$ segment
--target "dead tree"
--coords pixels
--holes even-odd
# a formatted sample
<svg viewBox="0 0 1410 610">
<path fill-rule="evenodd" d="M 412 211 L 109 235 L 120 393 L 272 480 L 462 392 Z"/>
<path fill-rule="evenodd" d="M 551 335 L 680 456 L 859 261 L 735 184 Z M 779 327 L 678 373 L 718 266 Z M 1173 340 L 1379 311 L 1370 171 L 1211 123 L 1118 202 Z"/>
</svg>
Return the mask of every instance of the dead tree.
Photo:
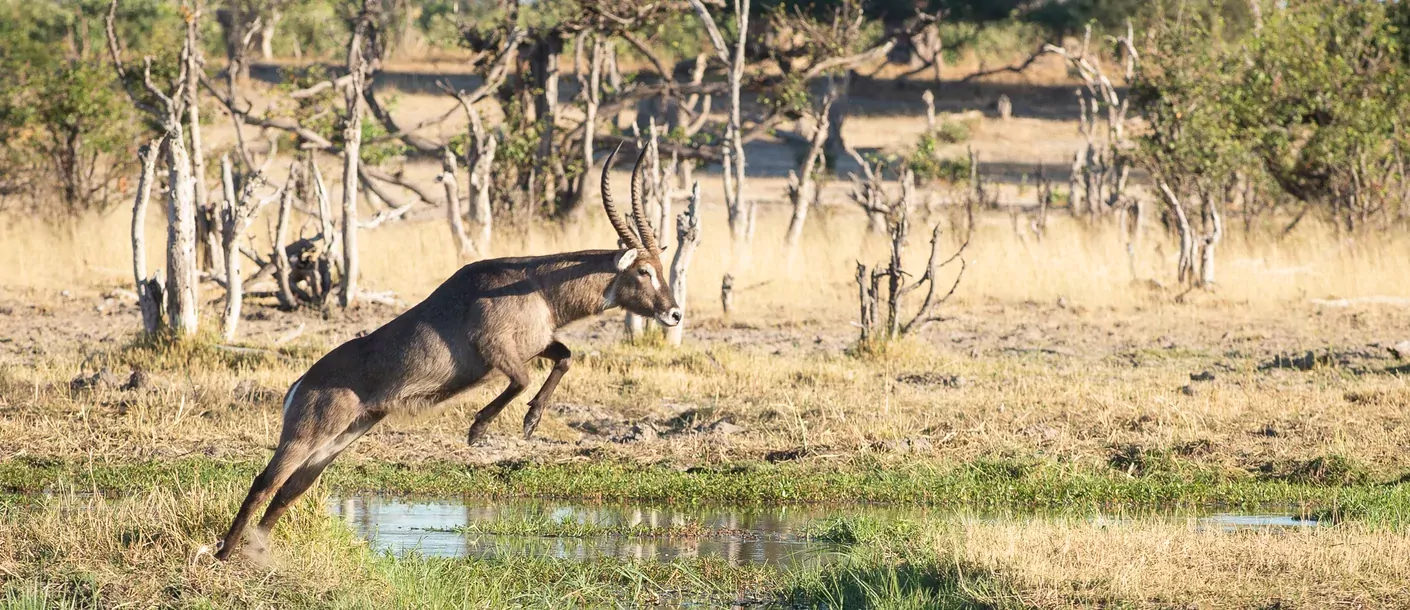
<svg viewBox="0 0 1410 610">
<path fill-rule="evenodd" d="M 289 311 L 297 309 L 299 302 L 292 289 L 292 267 L 288 252 L 288 227 L 294 200 L 300 185 L 299 161 L 291 163 L 287 180 L 281 195 L 273 247 L 273 259 L 276 266 L 277 296 L 282 308 Z"/>
<path fill-rule="evenodd" d="M 1199 191 L 1203 204 L 1201 212 L 1201 219 L 1204 230 L 1198 241 L 1200 268 L 1198 285 L 1202 288 L 1211 288 L 1215 283 L 1215 251 L 1223 237 L 1223 217 L 1219 204 L 1222 195 L 1223 200 L 1227 201 L 1233 197 L 1233 192 L 1236 188 L 1237 177 L 1228 180 L 1223 193 L 1211 193 L 1207 184 L 1201 181 Z"/>
<path fill-rule="evenodd" d="M 720 296 L 721 294 L 721 301 L 722 311 L 724 315 L 728 316 L 731 312 L 733 308 L 733 290 L 734 278 L 732 274 L 727 273 L 722 276 Z"/>
<path fill-rule="evenodd" d="M 1075 214 L 1085 211 L 1092 219 L 1120 210 L 1127 202 L 1124 194 L 1133 162 L 1130 152 L 1131 144 L 1126 138 L 1124 129 L 1130 100 L 1119 95 L 1116 85 L 1106 73 L 1099 57 L 1089 52 L 1091 29 L 1088 25 L 1079 48 L 1074 51 L 1058 45 L 1045 45 L 1043 51 L 1061 55 L 1083 81 L 1085 87 L 1076 91 L 1080 110 L 1079 128 L 1086 141 L 1075 157 L 1070 209 Z M 1134 79 L 1137 56 L 1132 25 L 1128 21 L 1126 35 L 1111 38 L 1123 60 L 1124 74 L 1127 84 Z M 1097 134 L 1099 112 L 1105 108 L 1102 137 Z"/>
<path fill-rule="evenodd" d="M 204 62 L 198 41 L 194 40 L 190 44 L 192 51 L 186 58 L 188 65 L 186 71 L 185 98 L 184 102 L 187 110 L 193 174 L 198 238 L 207 254 L 206 261 L 207 271 L 216 276 L 224 267 L 219 246 L 220 240 L 216 219 L 217 213 L 210 201 L 205 180 L 206 174 L 199 101 L 199 80 Z M 195 37 L 198 28 L 188 28 L 188 36 Z M 200 16 L 198 7 L 197 13 L 190 18 L 197 21 Z"/>
<path fill-rule="evenodd" d="M 347 54 L 347 72 L 351 80 L 345 92 L 347 114 L 343 131 L 344 146 L 343 203 L 342 229 L 343 261 L 340 305 L 346 309 L 355 302 L 359 272 L 357 222 L 358 165 L 360 161 L 363 115 L 365 104 L 364 95 L 373 66 L 370 60 L 377 57 L 375 25 L 381 14 L 381 0 L 364 0 L 362 9 L 355 22 Z"/>
<path fill-rule="evenodd" d="M 963 254 L 968 245 L 968 239 L 946 260 L 940 261 L 941 225 L 937 223 L 932 231 L 929 256 L 926 271 L 914 282 L 907 285 L 905 278 L 910 275 L 904 268 L 903 255 L 909 232 L 909 214 L 914 191 L 914 176 L 906 169 L 901 177 L 902 191 L 900 199 L 888 206 L 887 227 L 890 239 L 890 259 L 884 266 L 879 264 L 871 268 L 859 261 L 855 278 L 859 289 L 859 318 L 860 340 L 863 345 L 898 339 L 941 319 L 934 310 L 951 297 L 962 279 L 966 264 Z M 938 271 L 957 259 L 960 265 L 955 280 L 944 295 L 938 296 Z M 905 297 L 923 285 L 927 287 L 926 294 L 913 316 L 904 316 L 903 308 Z"/>
<path fill-rule="evenodd" d="M 676 118 L 673 130 L 680 130 L 681 135 L 686 138 L 693 138 L 702 130 L 709 118 L 713 97 L 696 92 L 688 95 L 684 101 L 676 104 Z M 697 164 L 697 160 L 690 158 L 677 158 L 678 186 L 683 189 L 694 184 L 693 172 Z M 698 90 L 702 87 L 708 62 L 708 55 L 700 52 L 695 59 L 691 74 L 690 86 Z M 677 151 L 673 151 L 673 156 L 677 155 Z"/>
<path fill-rule="evenodd" d="M 1177 281 L 1182 285 L 1192 288 L 1197 280 L 1195 273 L 1195 245 L 1193 232 L 1183 203 L 1165 178 L 1157 177 L 1158 188 L 1164 196 L 1166 204 L 1175 220 L 1177 235 L 1179 243 L 1179 257 L 1177 263 Z"/>
<path fill-rule="evenodd" d="M 469 203 L 468 216 L 471 222 L 478 227 L 478 233 L 473 239 L 465 238 L 481 258 L 490 256 L 494 222 L 492 200 L 492 172 L 498 145 L 497 137 L 485 128 L 475 104 L 497 91 L 507 78 L 509 68 L 517 54 L 517 48 L 525 35 L 523 30 L 511 29 L 505 35 L 504 43 L 488 61 L 489 68 L 481 84 L 472 90 L 453 90 L 443 82 L 439 84 L 441 89 L 455 98 L 467 117 L 468 129 L 464 161 L 468 174 L 467 186 Z M 461 238 L 468 235 L 463 226 L 462 211 L 448 212 L 452 234 L 459 250 L 465 252 Z M 449 149 L 441 153 L 449 156 Z M 474 65 L 485 65 L 477 61 Z"/>
<path fill-rule="evenodd" d="M 937 131 L 937 122 L 935 104 L 935 99 L 932 91 L 927 89 L 922 95 L 922 99 L 926 106 L 927 132 L 932 134 Z"/>
<path fill-rule="evenodd" d="M 811 114 L 815 125 L 809 148 L 800 164 L 798 172 L 789 171 L 788 194 L 793 210 L 785 238 L 785 244 L 791 253 L 795 251 L 802 234 L 809 208 L 816 198 L 818 165 L 823 161 L 824 147 L 828 138 L 829 113 L 837 97 L 835 91 L 829 91 L 822 101 L 821 107 Z"/>
<path fill-rule="evenodd" d="M 700 197 L 699 184 L 692 185 L 688 208 L 676 218 L 677 247 L 670 269 L 670 286 L 676 302 L 683 312 L 688 311 L 686 302 L 688 281 L 687 277 L 693 256 L 701 241 L 700 231 L 699 202 Z M 680 323 L 666 329 L 666 341 L 669 345 L 678 346 L 682 343 L 685 322 L 685 316 Z"/>
<path fill-rule="evenodd" d="M 154 119 L 161 127 L 168 175 L 168 219 L 166 308 L 169 326 L 178 337 L 189 337 L 198 331 L 198 304 L 199 278 L 196 257 L 196 209 L 194 180 L 189 152 L 187 148 L 183 120 L 186 115 L 188 72 L 194 63 L 191 58 L 197 44 L 197 14 L 193 11 L 186 15 L 187 31 L 178 61 L 178 73 L 165 91 L 157 86 L 152 77 L 152 57 L 144 57 L 141 84 L 154 103 L 150 104 L 130 86 L 131 80 L 124 66 L 114 24 L 118 0 L 112 0 L 104 23 L 111 57 L 116 72 L 134 106 Z"/>
<path fill-rule="evenodd" d="M 850 148 L 846 151 L 862 169 L 863 175 L 859 176 L 854 172 L 849 172 L 852 188 L 848 195 L 862 210 L 868 219 L 867 230 L 871 233 L 880 233 L 887 229 L 887 218 L 891 213 L 891 205 L 885 196 L 880 168 L 875 167 L 855 149 Z"/>
<path fill-rule="evenodd" d="M 226 305 L 224 314 L 223 339 L 231 342 L 235 337 L 240 319 L 244 294 L 243 278 L 240 268 L 244 257 L 239 248 L 247 229 L 262 208 L 280 195 L 277 191 L 269 197 L 257 198 L 254 191 L 264 183 L 263 168 L 243 177 L 243 184 L 238 187 L 229 154 L 221 156 L 221 172 L 224 198 L 221 215 L 225 267 L 226 295 Z"/>
<path fill-rule="evenodd" d="M 443 152 L 442 161 L 442 172 L 436 179 L 442 183 L 445 190 L 447 218 L 458 256 L 462 259 L 468 259 L 476 254 L 475 245 L 467 233 L 464 223 L 464 217 L 459 196 L 455 157 L 450 149 L 446 148 Z"/>
<path fill-rule="evenodd" d="M 1052 184 L 1046 174 L 1045 165 L 1040 162 L 1036 176 L 1037 212 L 1030 225 L 1031 231 L 1040 242 L 1046 234 L 1048 213 L 1053 201 L 1053 195 Z"/>
<path fill-rule="evenodd" d="M 555 154 L 554 140 L 559 116 L 558 87 L 561 72 L 559 62 L 564 40 L 562 32 L 556 27 L 531 38 L 528 56 L 536 106 L 534 116 L 540 126 L 540 140 L 529 178 L 529 203 L 544 209 L 552 209 L 556 198 L 565 185 L 559 183 L 565 172 Z"/>
<path fill-rule="evenodd" d="M 147 276 L 145 232 L 146 211 L 149 203 L 152 186 L 156 179 L 155 175 L 157 158 L 163 143 L 160 135 L 157 139 L 141 147 L 138 154 L 142 169 L 137 188 L 131 228 L 134 280 L 145 333 L 151 335 L 160 330 L 163 320 L 163 294 L 164 288 L 160 272 L 152 276 Z"/>
<path fill-rule="evenodd" d="M 600 37 L 584 31 L 578 38 L 578 42 L 575 46 L 577 72 L 579 76 L 580 86 L 585 116 L 582 126 L 583 134 L 581 139 L 583 171 L 579 176 L 578 201 L 585 201 L 591 185 L 591 177 L 593 170 L 598 111 L 602 100 L 602 67 L 605 55 L 604 44 Z M 568 209 L 573 212 L 581 212 L 583 205 L 573 205 Z M 584 61 L 585 47 L 590 39 L 591 51 L 587 52 L 588 58 Z M 583 62 L 587 64 L 586 72 L 582 66 Z"/>
<path fill-rule="evenodd" d="M 477 112 L 467 106 L 467 111 L 470 115 L 470 121 L 475 157 L 469 161 L 470 218 L 479 228 L 477 243 L 482 255 L 489 256 L 494 222 L 493 216 L 491 192 L 493 185 L 492 169 L 497 149 L 497 139 L 484 128 Z"/>
<path fill-rule="evenodd" d="M 756 203 L 744 200 L 746 171 L 740 95 L 746 62 L 746 46 L 749 24 L 750 0 L 734 0 L 735 31 L 739 33 L 733 50 L 728 49 L 713 19 L 709 14 L 702 0 L 690 0 L 705 27 L 719 60 L 728 67 L 729 95 L 729 117 L 725 137 L 726 141 L 724 155 L 724 187 L 729 227 L 732 241 L 737 245 L 748 243 L 752 238 L 756 213 Z"/>
</svg>

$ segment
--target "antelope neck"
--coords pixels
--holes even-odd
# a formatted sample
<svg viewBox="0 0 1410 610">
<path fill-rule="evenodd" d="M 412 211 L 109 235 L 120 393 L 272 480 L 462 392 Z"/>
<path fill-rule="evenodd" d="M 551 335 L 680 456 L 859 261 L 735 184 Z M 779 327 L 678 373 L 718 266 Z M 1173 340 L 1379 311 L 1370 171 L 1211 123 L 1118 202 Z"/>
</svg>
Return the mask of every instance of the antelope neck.
<svg viewBox="0 0 1410 610">
<path fill-rule="evenodd" d="M 556 327 L 561 327 L 578 320 L 598 314 L 615 305 L 611 292 L 613 283 L 619 273 L 615 263 L 621 251 L 615 250 L 568 253 L 542 264 L 535 274 L 541 283 L 543 293 L 552 313 Z"/>
</svg>

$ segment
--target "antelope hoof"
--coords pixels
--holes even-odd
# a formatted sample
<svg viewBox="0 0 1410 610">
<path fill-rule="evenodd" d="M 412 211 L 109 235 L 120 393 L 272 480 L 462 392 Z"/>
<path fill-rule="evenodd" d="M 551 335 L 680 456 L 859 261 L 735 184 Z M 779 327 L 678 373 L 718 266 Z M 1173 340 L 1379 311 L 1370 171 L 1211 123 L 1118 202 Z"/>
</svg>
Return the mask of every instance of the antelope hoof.
<svg viewBox="0 0 1410 610">
<path fill-rule="evenodd" d="M 540 418 L 540 414 L 536 410 L 532 410 L 525 416 L 523 428 L 524 439 L 529 440 L 539 424 Z"/>
<path fill-rule="evenodd" d="M 470 427 L 467 438 L 467 444 L 473 447 L 483 438 L 486 426 L 477 421 L 477 422 Z"/>
<path fill-rule="evenodd" d="M 231 547 L 226 547 L 223 540 L 216 543 L 216 550 L 213 555 L 216 560 L 223 562 L 228 561 L 229 556 L 234 549 Z"/>
</svg>

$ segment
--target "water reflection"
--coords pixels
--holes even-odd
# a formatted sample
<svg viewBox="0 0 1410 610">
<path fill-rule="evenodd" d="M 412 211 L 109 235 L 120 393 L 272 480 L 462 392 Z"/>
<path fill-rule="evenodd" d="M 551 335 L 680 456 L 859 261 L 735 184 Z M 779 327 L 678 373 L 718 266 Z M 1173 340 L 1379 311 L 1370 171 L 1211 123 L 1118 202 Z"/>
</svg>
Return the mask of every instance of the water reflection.
<svg viewBox="0 0 1410 610">
<path fill-rule="evenodd" d="M 732 565 L 767 564 L 784 567 L 815 566 L 835 558 L 835 544 L 806 538 L 804 529 L 814 523 L 840 517 L 864 518 L 878 521 L 921 520 L 942 515 L 954 518 L 954 513 L 920 507 L 834 506 L 725 507 L 678 507 L 631 504 L 592 504 L 526 499 L 499 500 L 478 498 L 448 500 L 395 498 L 370 494 L 330 498 L 329 512 L 346 521 L 375 548 L 399 554 L 414 550 L 427 556 L 487 558 L 520 555 L 586 560 L 607 557 L 636 560 L 668 562 L 678 558 L 719 557 Z M 457 531 L 474 524 L 526 523 L 581 524 L 601 528 L 655 528 L 658 534 L 689 529 L 690 535 L 629 536 L 598 534 L 583 537 L 482 533 Z M 1286 515 L 1211 514 L 1178 516 L 1168 514 L 1161 518 L 1185 519 L 1198 530 L 1287 529 L 1330 525 L 1323 521 Z M 1152 516 L 1092 515 L 1080 518 L 1114 526 Z"/>
<path fill-rule="evenodd" d="M 583 560 L 605 557 L 666 562 L 679 558 L 720 557 L 732 565 L 755 563 L 786 566 L 823 563 L 834 548 L 830 543 L 806 540 L 802 529 L 811 522 L 847 514 L 858 515 L 857 507 L 717 508 L 686 508 L 631 505 L 586 505 L 546 501 L 469 499 L 461 501 L 413 500 L 366 495 L 330 498 L 330 512 L 346 521 L 375 547 L 399 554 L 412 550 L 428 556 L 456 557 L 461 556 L 491 557 L 515 554 Z M 689 528 L 701 535 L 665 537 L 626 536 L 560 537 L 455 532 L 466 525 L 524 521 L 579 524 L 607 528 L 620 527 Z M 868 515 L 897 518 L 886 509 L 866 510 Z"/>
<path fill-rule="evenodd" d="M 1197 519 L 1197 526 L 1203 529 L 1216 529 L 1227 531 L 1251 529 L 1296 528 L 1317 527 L 1330 525 L 1329 523 L 1315 518 L 1305 518 L 1300 516 L 1286 515 L 1252 515 L 1230 514 L 1218 514 Z"/>
</svg>

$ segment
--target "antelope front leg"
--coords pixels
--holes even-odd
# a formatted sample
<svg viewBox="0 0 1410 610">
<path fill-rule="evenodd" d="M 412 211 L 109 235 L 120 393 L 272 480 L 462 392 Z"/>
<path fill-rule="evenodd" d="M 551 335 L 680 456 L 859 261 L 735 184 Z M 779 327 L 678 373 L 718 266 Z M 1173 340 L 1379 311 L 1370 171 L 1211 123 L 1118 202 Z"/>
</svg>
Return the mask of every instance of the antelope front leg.
<svg viewBox="0 0 1410 610">
<path fill-rule="evenodd" d="M 467 443 L 473 447 L 483 436 L 488 425 L 506 405 L 519 395 L 526 388 L 527 374 L 521 370 L 504 371 L 510 380 L 510 385 L 503 392 L 477 413 L 475 420 L 468 432 Z"/>
<path fill-rule="evenodd" d="M 529 408 L 524 419 L 524 438 L 529 440 L 540 421 L 543 409 L 550 399 L 559 381 L 571 366 L 571 351 L 567 346 L 555 340 L 538 356 L 555 361 L 554 365 L 540 390 L 528 403 Z"/>
</svg>

